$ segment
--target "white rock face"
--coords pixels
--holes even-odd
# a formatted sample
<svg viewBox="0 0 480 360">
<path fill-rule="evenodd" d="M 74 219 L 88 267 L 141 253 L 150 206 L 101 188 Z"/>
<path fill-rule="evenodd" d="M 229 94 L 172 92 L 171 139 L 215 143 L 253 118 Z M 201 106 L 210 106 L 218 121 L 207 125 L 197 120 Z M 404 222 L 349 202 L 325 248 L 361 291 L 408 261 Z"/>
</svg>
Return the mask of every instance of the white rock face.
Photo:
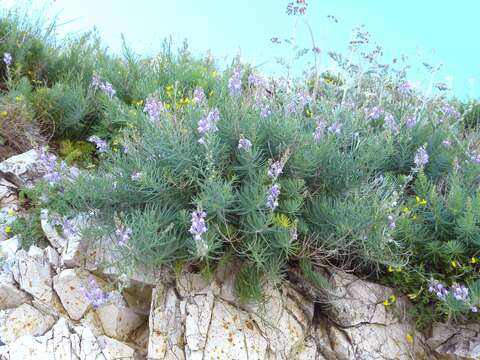
<svg viewBox="0 0 480 360">
<path fill-rule="evenodd" d="M 127 340 L 130 334 L 146 321 L 145 317 L 139 315 L 130 308 L 125 305 L 127 304 L 111 303 L 101 307 L 96 311 L 106 335 L 121 340 Z"/>
<path fill-rule="evenodd" d="M 21 250 L 16 253 L 16 261 L 12 271 L 16 282 L 19 284 L 20 288 L 27 292 L 40 301 L 46 304 L 56 304 L 56 298 L 52 286 L 52 277 L 53 273 L 50 264 L 45 260 L 43 252 L 41 249 L 35 246 L 31 246 L 28 252 Z"/>
<path fill-rule="evenodd" d="M 23 304 L 16 308 L 8 310 L 0 311 L 0 338 L 3 343 L 8 344 L 25 335 L 31 335 L 35 336 L 42 335 L 51 328 L 55 321 L 52 316 L 44 314 L 28 304 Z"/>
<path fill-rule="evenodd" d="M 437 323 L 433 325 L 431 337 L 427 341 L 428 346 L 432 349 L 433 354 L 439 359 L 446 360 L 472 360 L 480 358 L 480 324 L 476 323 L 465 325 L 455 326 L 441 323 Z"/>
<path fill-rule="evenodd" d="M 53 287 L 58 295 L 63 306 L 72 320 L 80 320 L 90 307 L 90 303 L 86 300 L 81 288 L 81 287 L 86 285 L 90 274 L 84 270 L 78 269 L 66 269 L 53 278 Z"/>
<path fill-rule="evenodd" d="M 17 176 L 21 179 L 27 184 L 31 184 L 46 173 L 46 169 L 45 165 L 39 158 L 39 152 L 35 148 L 25 153 L 13 156 L 6 160 L 0 163 L 0 169 L 1 171 L 13 174 Z"/>
<path fill-rule="evenodd" d="M 13 279 L 13 276 L 9 273 L 0 273 L 0 310 L 3 310 L 17 307 L 28 301 L 29 299 L 28 295 L 24 292 L 18 289 Z"/>
<path fill-rule="evenodd" d="M 35 337 L 31 335 L 22 336 L 0 351 L 0 356 L 7 360 L 105 360 L 134 359 L 134 349 L 125 344 L 113 339 L 103 336 L 95 337 L 88 327 L 74 326 L 70 325 L 65 319 L 60 319 L 45 335 Z"/>
</svg>

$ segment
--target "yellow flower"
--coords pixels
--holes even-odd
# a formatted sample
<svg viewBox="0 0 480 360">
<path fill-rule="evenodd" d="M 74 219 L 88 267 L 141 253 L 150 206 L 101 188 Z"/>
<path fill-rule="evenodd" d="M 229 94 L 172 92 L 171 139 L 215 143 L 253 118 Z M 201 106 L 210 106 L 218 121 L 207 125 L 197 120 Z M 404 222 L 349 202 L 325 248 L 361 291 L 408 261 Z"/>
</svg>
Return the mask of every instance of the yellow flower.
<svg viewBox="0 0 480 360">
<path fill-rule="evenodd" d="M 212 97 L 215 93 L 212 89 L 208 94 L 209 97 Z"/>
<path fill-rule="evenodd" d="M 12 216 L 16 215 L 15 214 L 15 211 L 13 209 L 9 208 L 7 211 L 7 215 Z"/>
<path fill-rule="evenodd" d="M 214 70 L 211 72 L 211 77 L 216 78 L 218 76 L 218 72 Z"/>
<path fill-rule="evenodd" d="M 390 306 L 390 303 L 388 299 L 387 299 L 383 301 L 383 305 L 386 306 Z"/>
<path fill-rule="evenodd" d="M 406 337 L 407 342 L 411 344 L 413 343 L 414 339 L 412 335 L 411 334 L 407 334 Z"/>
<path fill-rule="evenodd" d="M 451 263 L 452 268 L 457 268 L 458 264 L 455 260 L 452 260 Z"/>
<path fill-rule="evenodd" d="M 390 272 L 394 272 L 395 271 L 394 266 L 393 268 L 390 264 L 390 267 L 389 265 L 387 271 Z"/>
<path fill-rule="evenodd" d="M 390 303 L 392 303 L 396 302 L 397 299 L 395 295 L 391 295 L 389 298 Z"/>
<path fill-rule="evenodd" d="M 8 116 L 8 112 L 6 111 L 2 111 L 1 113 L 0 111 L 0 115 L 3 117 L 4 117 Z"/>
<path fill-rule="evenodd" d="M 12 228 L 9 226 L 8 225 L 5 229 L 5 231 L 7 234 L 12 232 Z"/>
<path fill-rule="evenodd" d="M 310 109 L 306 109 L 305 111 L 306 117 L 310 118 L 311 116 L 312 118 L 312 111 Z"/>
<path fill-rule="evenodd" d="M 472 264 L 476 264 L 478 263 L 478 259 L 474 256 L 470 259 L 470 263 Z"/>
<path fill-rule="evenodd" d="M 425 199 L 422 199 L 418 196 L 416 196 L 416 201 L 417 205 L 425 205 L 427 203 Z"/>
<path fill-rule="evenodd" d="M 17 102 L 19 102 L 23 100 L 23 96 L 19 95 L 20 96 L 16 96 L 16 98 L 15 98 Z"/>
<path fill-rule="evenodd" d="M 403 213 L 407 213 L 411 210 L 407 207 L 403 207 L 402 210 Z"/>
</svg>

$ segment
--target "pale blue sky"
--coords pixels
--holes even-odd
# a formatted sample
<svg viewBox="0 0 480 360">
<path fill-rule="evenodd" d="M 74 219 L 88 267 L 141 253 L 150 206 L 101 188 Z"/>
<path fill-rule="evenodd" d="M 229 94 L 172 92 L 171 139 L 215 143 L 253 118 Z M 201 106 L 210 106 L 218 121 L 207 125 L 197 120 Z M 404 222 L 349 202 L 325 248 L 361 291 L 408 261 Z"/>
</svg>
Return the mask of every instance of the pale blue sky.
<svg viewBox="0 0 480 360">
<path fill-rule="evenodd" d="M 171 35 L 178 46 L 186 37 L 193 52 L 203 55 L 208 48 L 218 58 L 233 58 L 240 47 L 244 61 L 262 64 L 263 71 L 272 72 L 275 68 L 275 56 L 282 53 L 279 48 L 270 43 L 269 39 L 274 36 L 283 38 L 291 36 L 293 18 L 285 15 L 286 0 L 247 0 L 239 1 L 217 0 L 138 0 L 134 1 L 120 0 L 37 0 L 52 12 L 58 14 L 60 23 L 68 23 L 59 28 L 61 35 L 70 31 L 82 32 L 96 26 L 105 42 L 114 50 L 119 50 L 121 32 L 125 35 L 130 45 L 139 53 L 150 54 L 159 49 L 163 38 Z M 459 0 L 454 2 L 446 0 L 405 0 L 401 1 L 379 0 L 310 0 L 307 18 L 313 29 L 318 46 L 323 50 L 345 50 L 352 30 L 356 25 L 365 24 L 375 41 L 384 47 L 386 60 L 407 54 L 412 65 L 419 65 L 425 61 L 434 65 L 445 64 L 436 80 L 443 81 L 450 76 L 455 94 L 464 97 L 471 95 L 473 78 L 474 96 L 478 97 L 480 93 L 480 29 L 478 25 L 480 14 L 480 0 Z M 306 28 L 300 28 L 298 32 L 300 43 L 309 46 Z M 414 70 L 412 76 L 416 81 L 426 79 Z M 330 14 L 339 19 L 338 25 L 327 19 Z M 321 63 L 325 68 L 330 65 L 325 55 Z"/>
</svg>

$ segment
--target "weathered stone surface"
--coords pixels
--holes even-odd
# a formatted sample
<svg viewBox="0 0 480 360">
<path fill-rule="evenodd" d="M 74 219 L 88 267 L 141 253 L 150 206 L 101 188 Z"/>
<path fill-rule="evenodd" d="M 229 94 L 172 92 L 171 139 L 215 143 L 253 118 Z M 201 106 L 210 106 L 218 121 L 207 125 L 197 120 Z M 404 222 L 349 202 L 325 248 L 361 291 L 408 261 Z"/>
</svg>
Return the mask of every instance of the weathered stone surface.
<svg viewBox="0 0 480 360">
<path fill-rule="evenodd" d="M 24 292 L 18 289 L 13 279 L 13 276 L 9 273 L 4 272 L 0 274 L 0 310 L 3 310 L 12 308 L 17 307 L 28 301 L 29 299 L 28 295 Z"/>
<path fill-rule="evenodd" d="M 50 264 L 45 260 L 43 252 L 41 249 L 35 246 L 31 246 L 28 252 L 20 249 L 16 254 L 16 261 L 12 270 L 15 280 L 20 286 L 20 288 L 27 292 L 43 303 L 48 304 L 55 304 L 56 300 L 54 292 L 52 288 L 52 277 L 53 273 Z"/>
<path fill-rule="evenodd" d="M 50 243 L 55 249 L 59 249 L 61 251 L 66 245 L 67 239 L 60 235 L 55 227 L 52 223 L 49 217 L 49 213 L 47 209 L 42 209 L 40 215 L 41 225 L 43 232 L 47 239 Z"/>
<path fill-rule="evenodd" d="M 130 334 L 146 321 L 146 317 L 140 315 L 136 313 L 124 303 L 120 301 L 115 301 L 101 307 L 96 311 L 106 335 L 121 340 L 127 340 Z"/>
<path fill-rule="evenodd" d="M 432 335 L 427 341 L 428 346 L 429 346 L 436 358 L 443 360 L 472 360 L 480 358 L 480 324 L 477 323 L 473 324 L 452 326 L 447 324 L 439 323 L 433 324 Z"/>
<path fill-rule="evenodd" d="M 84 270 L 78 269 L 66 269 L 53 278 L 53 286 L 70 318 L 74 320 L 80 320 L 90 307 L 90 303 L 86 300 L 81 288 L 86 285 L 90 274 Z"/>
<path fill-rule="evenodd" d="M 14 174 L 24 181 L 27 185 L 31 184 L 42 176 L 46 173 L 46 168 L 44 163 L 39 158 L 39 152 L 34 149 L 29 151 L 22 154 L 16 155 L 9 158 L 0 163 L 0 170 L 6 173 Z"/>
<path fill-rule="evenodd" d="M 0 347 L 0 355 L 6 360 L 106 360 L 133 359 L 134 353 L 134 349 L 125 344 L 113 339 L 103 336 L 95 337 L 88 327 L 74 326 L 70 325 L 65 319 L 60 319 L 45 335 L 35 337 L 31 335 L 26 335 L 19 338 L 7 346 Z"/>
<path fill-rule="evenodd" d="M 20 246 L 20 240 L 19 236 L 14 236 L 14 237 L 0 241 L 0 258 L 2 258 L 4 262 L 5 261 L 9 262 L 14 259 L 16 253 Z"/>
<path fill-rule="evenodd" d="M 44 314 L 30 305 L 26 304 L 22 304 L 18 308 L 0 311 L 0 339 L 3 343 L 8 344 L 14 341 L 24 335 L 34 335 L 32 336 L 43 335 L 48 330 L 49 330 L 54 323 L 54 318 L 49 315 Z"/>
<path fill-rule="evenodd" d="M 54 271 L 60 266 L 60 257 L 56 250 L 53 247 L 49 246 L 44 249 L 44 257 L 46 260 L 51 266 Z"/>
<path fill-rule="evenodd" d="M 168 288 L 162 285 L 158 285 L 153 291 L 152 298 L 152 306 L 149 321 L 149 326 L 150 332 L 148 350 L 148 359 L 155 360 L 185 360 L 183 337 L 183 327 L 180 306 L 181 301 L 177 294 L 173 288 Z"/>
</svg>

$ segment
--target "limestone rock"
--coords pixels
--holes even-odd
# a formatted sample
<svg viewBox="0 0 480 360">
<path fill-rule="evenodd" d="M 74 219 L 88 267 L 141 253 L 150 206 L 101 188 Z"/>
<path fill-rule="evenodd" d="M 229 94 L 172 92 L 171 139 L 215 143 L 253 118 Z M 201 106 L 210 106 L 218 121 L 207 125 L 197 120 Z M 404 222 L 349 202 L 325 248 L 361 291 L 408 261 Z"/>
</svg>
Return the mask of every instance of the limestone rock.
<svg viewBox="0 0 480 360">
<path fill-rule="evenodd" d="M 24 182 L 28 185 L 32 184 L 46 173 L 46 167 L 44 162 L 39 159 L 39 153 L 36 149 L 32 149 L 25 153 L 13 156 L 7 159 L 0 163 L 0 170 L 6 173 L 12 174 L 20 178 Z"/>
<path fill-rule="evenodd" d="M 11 308 L 17 307 L 28 301 L 29 299 L 28 295 L 24 292 L 18 289 L 13 279 L 12 273 L 0 273 L 0 310 L 3 310 Z"/>
<path fill-rule="evenodd" d="M 54 318 L 49 315 L 44 314 L 30 305 L 26 304 L 23 304 L 14 309 L 0 311 L 0 338 L 3 343 L 8 344 L 14 341 L 24 335 L 31 335 L 35 336 L 42 335 L 48 330 L 49 330 L 54 323 Z"/>
<path fill-rule="evenodd" d="M 133 359 L 134 353 L 134 349 L 126 344 L 104 336 L 95 337 L 88 327 L 76 326 L 72 326 L 64 319 L 60 319 L 45 335 L 35 337 L 31 335 L 26 335 L 19 338 L 7 346 L 0 347 L 0 358 L 8 360 L 103 360 Z"/>
<path fill-rule="evenodd" d="M 431 348 L 434 354 L 438 359 L 447 360 L 472 360 L 480 358 L 480 324 L 477 323 L 473 324 L 452 326 L 447 324 L 437 323 L 433 325 L 432 335 L 427 341 L 428 346 Z"/>
<path fill-rule="evenodd" d="M 121 340 L 127 340 L 130 334 L 146 321 L 146 318 L 136 313 L 124 303 L 120 301 L 113 301 L 101 307 L 96 311 L 106 335 Z"/>
<path fill-rule="evenodd" d="M 71 319 L 79 321 L 90 307 L 90 303 L 86 300 L 81 288 L 86 285 L 90 274 L 84 270 L 78 269 L 65 269 L 53 278 L 53 287 L 58 295 L 62 304 Z"/>
<path fill-rule="evenodd" d="M 148 359 L 155 360 L 185 360 L 185 356 L 183 350 L 183 328 L 180 307 L 180 299 L 173 288 L 167 288 L 163 285 L 159 285 L 153 290 L 152 297 L 152 305 L 149 320 L 149 326 L 150 332 L 148 350 Z"/>
<path fill-rule="evenodd" d="M 19 283 L 21 289 L 22 289 L 30 294 L 40 301 L 46 304 L 55 304 L 56 300 L 54 292 L 52 288 L 52 277 L 53 273 L 50 264 L 45 260 L 43 252 L 40 248 L 32 245 L 28 252 L 21 250 L 16 253 L 16 261 L 12 271 L 16 282 Z"/>
</svg>

